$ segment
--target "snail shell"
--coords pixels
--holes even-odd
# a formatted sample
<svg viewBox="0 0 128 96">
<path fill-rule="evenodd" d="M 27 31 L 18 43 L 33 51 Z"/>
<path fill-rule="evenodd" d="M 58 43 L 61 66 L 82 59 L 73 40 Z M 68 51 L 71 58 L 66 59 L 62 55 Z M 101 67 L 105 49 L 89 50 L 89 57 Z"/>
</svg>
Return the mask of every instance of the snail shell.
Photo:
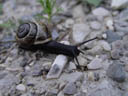
<svg viewBox="0 0 128 96">
<path fill-rule="evenodd" d="M 16 38 L 17 42 L 19 45 L 24 45 L 22 46 L 26 45 L 41 44 L 43 44 L 52 40 L 51 36 L 46 25 L 42 23 L 38 24 L 34 22 L 26 22 L 28 23 L 24 23 L 19 26 L 16 34 Z"/>
</svg>

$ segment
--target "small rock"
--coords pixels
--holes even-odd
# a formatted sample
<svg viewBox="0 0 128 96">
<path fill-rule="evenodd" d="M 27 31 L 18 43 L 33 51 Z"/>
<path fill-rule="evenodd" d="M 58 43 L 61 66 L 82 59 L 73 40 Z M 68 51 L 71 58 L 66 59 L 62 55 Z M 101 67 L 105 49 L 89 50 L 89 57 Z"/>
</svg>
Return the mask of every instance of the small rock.
<svg viewBox="0 0 128 96">
<path fill-rule="evenodd" d="M 20 66 L 23 67 L 25 67 L 28 63 L 27 64 L 28 60 L 29 59 L 23 58 L 22 62 L 20 62 Z"/>
<path fill-rule="evenodd" d="M 101 17 L 105 17 L 109 15 L 110 14 L 108 10 L 102 7 L 98 7 L 100 8 L 97 8 L 92 11 L 93 15 Z"/>
<path fill-rule="evenodd" d="M 99 22 L 95 21 L 91 22 L 90 23 L 90 27 L 95 30 L 99 30 L 101 28 L 101 24 Z"/>
<path fill-rule="evenodd" d="M 124 42 L 122 40 L 118 40 L 114 42 L 113 41 L 112 46 L 113 51 L 114 49 L 121 50 L 123 51 L 124 49 Z"/>
<path fill-rule="evenodd" d="M 128 0 L 112 0 L 111 6 L 113 9 L 117 9 L 124 8 L 128 6 Z"/>
<path fill-rule="evenodd" d="M 72 82 L 69 82 L 65 87 L 63 90 L 64 94 L 71 95 L 75 94 L 77 91 L 76 85 Z"/>
<path fill-rule="evenodd" d="M 84 75 L 82 72 L 72 72 L 74 73 L 67 74 L 63 74 L 60 78 L 60 80 L 70 82 L 74 82 L 74 83 L 78 81 L 83 81 Z"/>
<path fill-rule="evenodd" d="M 25 85 L 21 84 L 20 84 L 16 86 L 16 89 L 20 91 L 26 91 L 26 89 Z"/>
<path fill-rule="evenodd" d="M 123 66 L 117 62 L 115 62 L 111 65 L 110 65 L 107 71 L 107 75 L 115 81 L 119 82 L 120 83 L 125 81 L 126 75 L 125 77 L 125 72 Z"/>
<path fill-rule="evenodd" d="M 58 78 L 63 70 L 63 69 L 66 64 L 68 60 L 67 56 L 63 55 L 58 55 L 54 61 L 50 70 L 47 75 L 47 79 Z"/>
<path fill-rule="evenodd" d="M 116 18 L 117 22 L 116 21 L 115 25 L 118 21 L 119 25 L 126 25 L 121 27 L 127 27 L 127 25 L 128 21 L 127 23 L 128 18 L 127 13 L 128 15 L 128 8 L 124 8 L 126 9 L 122 10 L 120 14 L 118 14 Z M 126 29 L 126 31 L 127 31 L 127 30 Z"/>
<path fill-rule="evenodd" d="M 87 59 L 83 57 L 80 55 L 79 54 L 78 59 L 80 66 L 86 66 L 87 64 Z"/>
<path fill-rule="evenodd" d="M 102 53 L 103 49 L 101 46 L 97 45 L 92 48 L 93 49 L 88 50 L 88 53 L 92 55 L 97 55 Z M 88 57 L 89 60 L 90 58 L 90 60 L 94 58 L 90 57 L 92 56 Z"/>
<path fill-rule="evenodd" d="M 114 59 L 119 59 L 121 56 L 121 51 L 117 49 L 115 49 L 111 51 L 111 57 Z"/>
<path fill-rule="evenodd" d="M 0 73 L 0 79 L 3 79 L 7 74 L 7 72 L 3 72 L 5 71 L 1 72 Z"/>
<path fill-rule="evenodd" d="M 65 23 L 65 27 L 67 28 L 71 28 L 72 27 L 74 23 L 73 19 L 67 19 Z"/>
<path fill-rule="evenodd" d="M 94 77 L 95 79 L 94 74 L 93 72 L 92 72 L 88 72 L 88 80 L 90 81 L 94 81 Z"/>
<path fill-rule="evenodd" d="M 61 92 L 59 92 L 57 96 L 64 96 L 64 94 L 61 90 Z"/>
<path fill-rule="evenodd" d="M 83 7 L 80 5 L 76 6 L 75 6 L 73 10 L 73 17 L 77 19 L 80 19 L 80 22 L 84 22 L 85 20 L 85 14 L 83 10 Z"/>
<path fill-rule="evenodd" d="M 128 65 L 125 65 L 125 71 L 128 72 Z"/>
<path fill-rule="evenodd" d="M 96 58 L 91 61 L 87 66 L 88 69 L 100 69 L 102 66 L 102 60 L 101 59 L 96 57 Z"/>
<path fill-rule="evenodd" d="M 83 23 L 79 24 L 74 24 L 73 29 L 72 36 L 74 43 L 79 43 L 83 41 L 84 41 L 85 38 L 89 35 L 90 29 L 88 25 Z"/>
<path fill-rule="evenodd" d="M 113 21 L 114 20 L 110 19 L 106 21 L 106 25 L 109 30 L 114 30 Z"/>
<path fill-rule="evenodd" d="M 58 90 L 59 89 L 50 89 L 52 90 L 48 90 L 45 95 L 46 96 L 57 96 Z"/>
<path fill-rule="evenodd" d="M 43 70 L 42 72 L 43 68 L 41 65 L 37 64 L 35 64 L 33 68 L 32 75 L 33 76 L 41 76 L 43 74 Z"/>
<path fill-rule="evenodd" d="M 70 62 L 68 68 L 69 71 L 75 70 L 76 69 L 76 65 L 72 62 Z"/>
<path fill-rule="evenodd" d="M 107 38 L 107 42 L 110 43 L 111 43 L 117 40 L 120 40 L 121 38 L 118 34 L 110 30 L 108 30 L 107 32 L 106 30 Z"/>
<path fill-rule="evenodd" d="M 111 47 L 108 42 L 102 40 L 101 42 L 100 40 L 100 46 L 106 51 L 110 51 L 111 49 Z"/>
<path fill-rule="evenodd" d="M 59 90 L 61 90 L 65 87 L 66 83 L 65 82 L 61 82 L 61 84 L 59 86 Z"/>
</svg>

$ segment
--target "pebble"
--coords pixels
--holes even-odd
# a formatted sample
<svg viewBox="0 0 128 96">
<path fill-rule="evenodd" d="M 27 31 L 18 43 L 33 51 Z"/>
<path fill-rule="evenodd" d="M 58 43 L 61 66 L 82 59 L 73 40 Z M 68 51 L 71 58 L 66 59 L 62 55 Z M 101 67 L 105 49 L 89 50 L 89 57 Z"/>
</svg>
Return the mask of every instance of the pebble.
<svg viewBox="0 0 128 96">
<path fill-rule="evenodd" d="M 124 8 L 128 6 L 128 0 L 112 0 L 111 7 L 114 9 L 119 9 Z"/>
<path fill-rule="evenodd" d="M 115 49 L 111 51 L 111 57 L 114 59 L 119 59 L 121 56 L 121 51 L 117 49 Z"/>
<path fill-rule="evenodd" d="M 64 68 L 64 67 L 66 64 L 68 60 L 67 56 L 63 55 L 58 55 L 54 61 L 52 65 L 50 70 L 47 75 L 47 79 L 58 78 L 62 72 Z"/>
<path fill-rule="evenodd" d="M 128 72 L 128 65 L 125 65 L 125 71 Z"/>
<path fill-rule="evenodd" d="M 50 89 L 52 90 L 48 90 L 45 95 L 46 96 L 57 96 L 58 90 L 59 89 Z"/>
<path fill-rule="evenodd" d="M 128 12 L 128 8 L 127 8 L 123 10 L 122 10 L 120 14 L 117 15 L 116 20 L 119 22 L 117 23 L 122 23 L 123 25 L 128 23 L 126 22 L 128 19 L 128 15 L 127 17 Z M 124 26 L 125 27 L 128 25 Z"/>
<path fill-rule="evenodd" d="M 94 81 L 95 77 L 94 78 L 94 73 L 92 72 L 88 72 L 88 80 L 90 81 Z"/>
<path fill-rule="evenodd" d="M 107 35 L 107 42 L 110 43 L 111 43 L 117 40 L 120 40 L 121 38 L 118 34 L 110 30 L 109 30 L 105 32 Z"/>
<path fill-rule="evenodd" d="M 67 71 L 71 71 L 76 69 L 76 65 L 72 62 L 69 62 L 69 65 L 67 69 L 69 70 Z"/>
<path fill-rule="evenodd" d="M 20 91 L 26 91 L 26 89 L 25 85 L 21 84 L 20 84 L 16 86 L 16 89 Z"/>
<path fill-rule="evenodd" d="M 81 72 L 73 72 L 69 74 L 62 74 L 60 78 L 60 80 L 70 82 L 74 82 L 74 83 L 78 81 L 81 81 L 82 83 L 84 76 L 85 75 Z"/>
<path fill-rule="evenodd" d="M 95 21 L 91 22 L 90 23 L 90 27 L 95 30 L 97 30 L 101 29 L 101 24 L 99 22 Z"/>
<path fill-rule="evenodd" d="M 113 21 L 112 19 L 108 19 L 106 22 L 106 27 L 107 25 L 108 30 L 114 30 Z"/>
<path fill-rule="evenodd" d="M 101 17 L 105 17 L 109 15 L 110 14 L 108 10 L 102 7 L 98 7 L 100 8 L 97 8 L 92 11 L 93 15 Z"/>
<path fill-rule="evenodd" d="M 115 81 L 120 82 L 118 83 L 124 82 L 126 77 L 124 69 L 122 65 L 117 62 L 115 62 L 111 65 L 110 65 L 107 71 L 107 75 Z"/>
<path fill-rule="evenodd" d="M 65 23 L 65 27 L 67 28 L 71 28 L 72 27 L 74 23 L 73 19 L 67 19 Z"/>
<path fill-rule="evenodd" d="M 99 45 L 105 50 L 103 51 L 111 51 L 111 47 L 109 43 L 105 41 L 101 40 Z"/>
<path fill-rule="evenodd" d="M 86 66 L 87 64 L 87 59 L 83 57 L 80 55 L 79 54 L 78 59 L 80 66 Z"/>
<path fill-rule="evenodd" d="M 90 31 L 90 29 L 88 25 L 83 23 L 79 23 L 81 24 L 74 24 L 73 29 L 72 36 L 74 43 L 79 43 L 83 41 L 84 41 L 85 38 L 89 35 Z"/>
<path fill-rule="evenodd" d="M 80 22 L 84 22 L 85 20 L 85 14 L 82 6 L 81 5 L 77 5 L 79 6 L 74 7 L 73 12 L 73 17 L 76 19 L 80 19 Z"/>
<path fill-rule="evenodd" d="M 101 59 L 97 57 L 93 59 L 87 66 L 88 69 L 98 69 L 102 68 L 102 59 Z"/>
<path fill-rule="evenodd" d="M 3 72 L 5 71 L 1 72 L 0 73 L 0 79 L 3 79 L 7 74 L 7 72 Z"/>
<path fill-rule="evenodd" d="M 77 91 L 76 85 L 72 82 L 69 82 L 65 87 L 63 90 L 64 94 L 68 95 L 72 95 L 76 93 Z"/>
<path fill-rule="evenodd" d="M 112 46 L 113 51 L 114 49 L 118 50 L 122 50 L 123 52 L 124 48 L 124 42 L 122 40 L 118 40 L 114 42 L 113 41 Z"/>
<path fill-rule="evenodd" d="M 32 71 L 32 76 L 41 76 L 43 73 L 42 69 L 43 69 L 41 65 L 37 64 L 35 64 Z"/>
</svg>

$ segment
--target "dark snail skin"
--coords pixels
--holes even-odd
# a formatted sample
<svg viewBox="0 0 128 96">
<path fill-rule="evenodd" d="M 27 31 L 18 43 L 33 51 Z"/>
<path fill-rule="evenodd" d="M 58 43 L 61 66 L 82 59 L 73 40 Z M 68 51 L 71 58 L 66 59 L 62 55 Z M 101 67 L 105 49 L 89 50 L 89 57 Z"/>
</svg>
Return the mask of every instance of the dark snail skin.
<svg viewBox="0 0 128 96">
<path fill-rule="evenodd" d="M 48 53 L 57 54 L 62 54 L 70 57 L 74 57 L 73 58 L 78 56 L 80 52 L 80 50 L 78 50 L 77 46 L 67 45 L 54 41 L 49 41 L 49 42 L 42 44 L 33 45 L 29 46 L 25 45 L 19 46 L 22 48 L 28 50 L 34 51 L 39 50 L 44 51 Z"/>
</svg>

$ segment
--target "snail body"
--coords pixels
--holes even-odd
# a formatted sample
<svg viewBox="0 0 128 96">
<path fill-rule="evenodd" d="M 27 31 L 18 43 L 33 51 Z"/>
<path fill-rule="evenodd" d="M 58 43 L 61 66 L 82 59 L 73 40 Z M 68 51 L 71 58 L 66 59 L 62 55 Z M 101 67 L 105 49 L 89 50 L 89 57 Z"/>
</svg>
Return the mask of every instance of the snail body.
<svg viewBox="0 0 128 96">
<path fill-rule="evenodd" d="M 21 24 L 18 29 L 17 31 L 16 38 L 17 42 L 21 48 L 29 50 L 33 50 L 34 51 L 39 50 L 46 51 L 50 53 L 57 54 L 63 54 L 76 59 L 76 60 L 78 64 L 77 66 L 79 66 L 78 59 L 77 61 L 77 56 L 81 53 L 83 53 L 77 48 L 87 42 L 91 41 L 95 39 L 97 38 L 94 38 L 87 41 L 85 41 L 77 45 L 66 45 L 58 42 L 54 40 L 52 40 L 51 36 L 48 29 L 46 25 L 44 23 L 42 26 L 33 22 L 29 22 L 27 23 Z"/>
</svg>

